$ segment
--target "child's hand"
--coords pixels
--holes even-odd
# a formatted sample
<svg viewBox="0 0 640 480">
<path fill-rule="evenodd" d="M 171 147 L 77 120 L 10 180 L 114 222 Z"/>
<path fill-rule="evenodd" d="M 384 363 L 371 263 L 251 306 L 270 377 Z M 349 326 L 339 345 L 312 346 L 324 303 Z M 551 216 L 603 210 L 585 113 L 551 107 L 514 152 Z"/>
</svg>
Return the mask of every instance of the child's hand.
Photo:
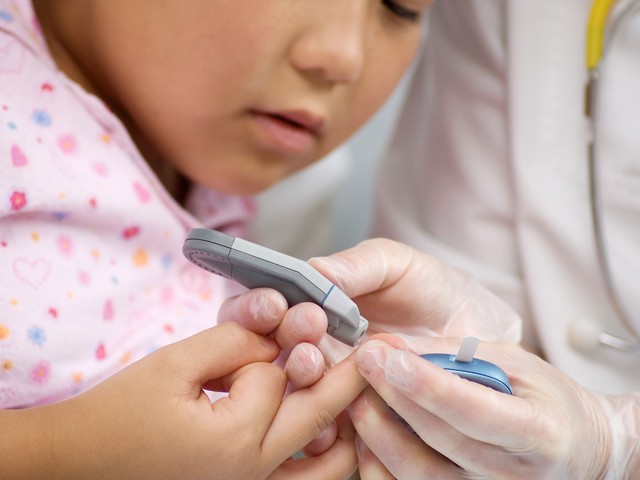
<svg viewBox="0 0 640 480">
<path fill-rule="evenodd" d="M 256 288 L 248 291 L 238 296 L 226 299 L 219 310 L 218 323 L 233 321 L 258 334 L 267 335 L 271 334 L 285 352 L 290 352 L 296 344 L 305 342 L 317 345 L 324 335 L 328 324 L 327 318 L 322 308 L 312 303 L 304 303 L 296 305 L 289 309 L 285 298 L 276 290 L 268 288 Z"/>
<path fill-rule="evenodd" d="M 286 300 L 278 291 L 267 288 L 251 289 L 239 296 L 226 299 L 219 312 L 218 322 L 223 323 L 233 321 L 256 333 L 273 336 L 283 351 L 279 362 L 285 365 L 288 382 L 288 392 L 308 387 L 321 379 L 326 370 L 324 358 L 317 345 L 324 336 L 327 328 L 327 316 L 320 307 L 312 303 L 304 303 L 296 305 L 289 309 Z M 335 443 L 338 432 L 338 426 L 335 422 L 330 425 L 304 449 L 305 454 L 312 456 L 322 454 Z"/>
<path fill-rule="evenodd" d="M 218 323 L 236 322 L 249 330 L 262 335 L 271 335 L 277 342 L 283 352 L 280 359 L 283 365 L 286 361 L 285 370 L 293 390 L 306 387 L 316 382 L 325 373 L 325 364 L 322 354 L 316 347 L 325 334 L 328 323 L 326 315 L 322 308 L 312 303 L 301 303 L 289 309 L 286 300 L 277 290 L 266 288 L 257 288 L 226 300 L 219 310 Z"/>
<path fill-rule="evenodd" d="M 290 456 L 307 444 L 333 421 L 365 386 L 351 358 L 337 366 L 310 388 L 297 391 L 283 400 L 286 384 L 285 373 L 272 362 L 280 352 L 273 340 L 252 333 L 234 323 L 228 323 L 205 331 L 155 352 L 78 397 L 51 406 L 2 414 L 3 431 L 18 434 L 20 439 L 3 435 L 7 443 L 0 440 L 0 451 L 26 452 L 9 457 L 24 461 L 11 477 L 37 478 L 37 474 L 47 478 L 70 478 L 167 479 L 184 478 L 255 479 L 266 478 L 276 471 L 278 478 L 345 478 L 354 470 L 356 460 L 351 426 L 341 424 L 338 440 L 322 456 L 286 461 Z M 202 387 L 228 391 L 230 395 L 211 404 Z"/>
</svg>

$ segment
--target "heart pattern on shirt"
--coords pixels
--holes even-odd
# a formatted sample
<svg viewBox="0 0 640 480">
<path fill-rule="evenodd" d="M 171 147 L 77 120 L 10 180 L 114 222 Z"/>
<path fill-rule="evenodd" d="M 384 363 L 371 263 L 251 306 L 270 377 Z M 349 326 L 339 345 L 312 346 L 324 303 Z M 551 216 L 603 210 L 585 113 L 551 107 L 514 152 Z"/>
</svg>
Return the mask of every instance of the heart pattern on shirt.
<svg viewBox="0 0 640 480">
<path fill-rule="evenodd" d="M 47 279 L 51 270 L 51 265 L 49 261 L 43 258 L 39 258 L 35 260 L 30 260 L 22 257 L 16 259 L 13 264 L 13 270 L 16 276 L 19 280 L 37 290 Z"/>
</svg>

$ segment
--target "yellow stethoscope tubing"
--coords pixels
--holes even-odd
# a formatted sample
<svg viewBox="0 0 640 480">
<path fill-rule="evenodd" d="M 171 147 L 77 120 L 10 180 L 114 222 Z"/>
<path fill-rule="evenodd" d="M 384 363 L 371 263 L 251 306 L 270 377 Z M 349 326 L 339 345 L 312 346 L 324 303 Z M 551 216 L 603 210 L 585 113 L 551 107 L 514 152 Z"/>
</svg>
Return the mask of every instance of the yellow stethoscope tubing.
<svg viewBox="0 0 640 480">
<path fill-rule="evenodd" d="M 605 28 L 609 14 L 616 0 L 595 0 L 592 5 L 589 18 L 587 29 L 586 56 L 586 64 L 588 71 L 596 68 L 599 62 L 602 57 L 603 51 Z"/>
</svg>

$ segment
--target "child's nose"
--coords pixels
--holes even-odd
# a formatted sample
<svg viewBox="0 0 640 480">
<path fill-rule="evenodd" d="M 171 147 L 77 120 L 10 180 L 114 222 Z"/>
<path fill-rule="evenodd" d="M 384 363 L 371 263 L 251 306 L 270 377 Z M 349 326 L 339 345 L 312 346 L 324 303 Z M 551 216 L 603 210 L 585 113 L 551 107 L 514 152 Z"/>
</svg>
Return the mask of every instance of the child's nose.
<svg viewBox="0 0 640 480">
<path fill-rule="evenodd" d="M 309 27 L 300 33 L 290 51 L 290 59 L 294 67 L 308 75 L 316 75 L 331 83 L 353 83 L 359 79 L 365 63 L 365 49 L 367 13 L 366 2 L 338 0 L 326 3 L 332 6 L 317 10 L 319 14 L 314 21 L 309 23 Z"/>
</svg>

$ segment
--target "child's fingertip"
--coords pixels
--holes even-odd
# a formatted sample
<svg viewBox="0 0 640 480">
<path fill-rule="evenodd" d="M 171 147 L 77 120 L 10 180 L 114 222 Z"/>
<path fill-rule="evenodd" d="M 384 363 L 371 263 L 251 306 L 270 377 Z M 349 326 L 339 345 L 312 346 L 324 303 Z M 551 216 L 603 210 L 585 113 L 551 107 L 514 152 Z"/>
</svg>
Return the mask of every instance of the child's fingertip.
<svg viewBox="0 0 640 480">
<path fill-rule="evenodd" d="M 268 350 L 279 352 L 280 348 L 278 344 L 273 338 L 269 336 L 259 335 L 262 345 Z"/>
</svg>

